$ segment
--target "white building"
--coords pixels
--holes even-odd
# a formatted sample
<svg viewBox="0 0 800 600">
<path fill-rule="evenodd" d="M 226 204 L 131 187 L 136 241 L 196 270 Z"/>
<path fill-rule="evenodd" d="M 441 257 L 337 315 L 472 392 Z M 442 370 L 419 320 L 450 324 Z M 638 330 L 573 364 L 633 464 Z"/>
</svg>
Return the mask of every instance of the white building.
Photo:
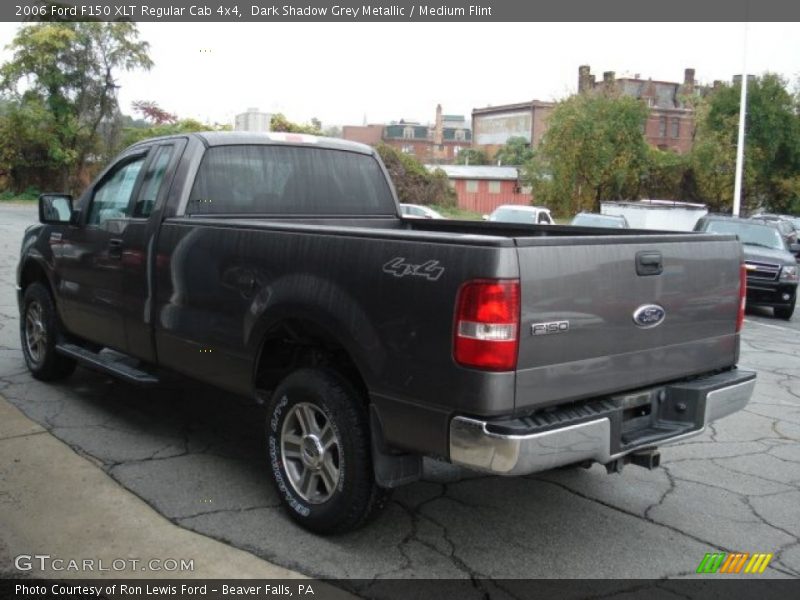
<svg viewBox="0 0 800 600">
<path fill-rule="evenodd" d="M 271 115 L 268 113 L 260 112 L 258 108 L 248 108 L 246 112 L 239 114 L 235 116 L 235 124 L 234 129 L 237 131 L 262 132 L 266 132 L 270 131 L 270 125 Z"/>
</svg>

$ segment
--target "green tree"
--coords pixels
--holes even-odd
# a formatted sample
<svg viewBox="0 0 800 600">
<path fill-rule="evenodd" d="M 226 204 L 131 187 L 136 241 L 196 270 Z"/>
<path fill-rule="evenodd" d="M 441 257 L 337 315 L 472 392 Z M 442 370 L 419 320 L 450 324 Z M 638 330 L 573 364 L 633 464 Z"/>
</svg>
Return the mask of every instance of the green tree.
<svg viewBox="0 0 800 600">
<path fill-rule="evenodd" d="M 62 145 L 56 133 L 57 129 L 54 117 L 46 105 L 35 98 L 23 103 L 8 103 L 0 118 L 0 189 L 9 188 L 15 192 L 20 192 L 28 188 L 61 190 L 52 183 L 61 179 L 64 172 L 74 163 L 76 153 Z"/>
<path fill-rule="evenodd" d="M 474 148 L 465 148 L 459 151 L 455 159 L 455 163 L 461 165 L 485 165 L 489 162 L 486 153 L 482 150 Z"/>
<path fill-rule="evenodd" d="M 50 185 L 53 189 L 76 188 L 90 158 L 98 152 L 100 126 L 118 113 L 117 93 L 119 88 L 116 77 L 120 70 L 149 69 L 152 65 L 148 52 L 148 43 L 139 40 L 137 26 L 129 22 L 62 22 L 58 23 L 39 23 L 21 26 L 8 48 L 13 54 L 12 58 L 0 68 L 0 87 L 17 105 L 18 115 L 32 114 L 44 107 L 49 114 L 43 125 L 49 130 L 48 153 L 52 160 L 48 166 L 55 176 Z M 9 153 L 13 156 L 29 155 L 28 143 L 39 144 L 41 139 L 2 137 L 0 144 L 12 144 L 17 150 Z M 17 172 L 21 165 L 6 164 L 5 168 Z M 15 181 L 17 187 L 23 182 Z"/>
<path fill-rule="evenodd" d="M 318 126 L 322 124 L 316 119 L 312 119 L 312 124 L 300 124 L 290 121 L 281 113 L 276 113 L 271 116 L 271 120 L 270 127 L 271 131 L 279 132 L 302 133 L 316 135 L 321 135 L 322 132 Z"/>
<path fill-rule="evenodd" d="M 785 212 L 800 195 L 800 122 L 797 99 L 787 88 L 787 82 L 776 74 L 767 73 L 748 82 L 743 184 L 743 208 L 750 209 L 762 206 L 776 212 Z M 741 83 L 730 85 L 724 85 L 713 91 L 705 102 L 698 106 L 697 119 L 698 125 L 692 157 L 692 166 L 701 195 L 717 210 L 730 210 L 733 197 Z"/>
<path fill-rule="evenodd" d="M 519 166 L 526 164 L 533 158 L 534 152 L 527 141 L 524 137 L 515 136 L 509 138 L 504 145 L 494 154 L 493 162 L 497 164 Z"/>
<path fill-rule="evenodd" d="M 558 103 L 550 116 L 548 130 L 534 158 L 523 168 L 523 181 L 532 186 L 537 203 L 544 203 L 562 215 L 573 214 L 582 210 L 599 210 L 600 201 L 637 197 L 647 166 L 647 146 L 642 132 L 648 108 L 637 99 L 611 94 L 576 95 Z"/>
<path fill-rule="evenodd" d="M 400 202 L 429 205 L 454 206 L 456 202 L 456 195 L 454 190 L 450 187 L 447 175 L 440 169 L 431 172 L 421 163 L 412 156 L 401 152 L 395 148 L 386 144 L 381 144 L 376 147 L 388 171 L 396 189 Z"/>
<path fill-rule="evenodd" d="M 211 125 L 189 118 L 184 119 L 178 119 L 174 122 L 170 123 L 154 124 L 147 127 L 128 127 L 124 129 L 122 149 L 134 143 L 148 138 L 185 133 L 205 131 L 224 131 L 232 129 L 230 125 L 225 125 L 215 124 Z"/>
<path fill-rule="evenodd" d="M 679 154 L 671 150 L 661 150 L 648 145 L 646 164 L 642 179 L 641 196 L 651 198 L 668 199 L 681 201 L 693 199 L 694 193 L 690 169 L 691 160 L 689 155 Z"/>
</svg>

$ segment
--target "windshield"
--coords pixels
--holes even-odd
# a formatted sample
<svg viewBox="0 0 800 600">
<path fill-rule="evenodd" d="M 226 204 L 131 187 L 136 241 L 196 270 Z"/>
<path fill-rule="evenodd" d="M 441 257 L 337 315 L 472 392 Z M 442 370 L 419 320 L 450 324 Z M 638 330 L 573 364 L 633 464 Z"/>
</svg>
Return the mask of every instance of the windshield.
<svg viewBox="0 0 800 600">
<path fill-rule="evenodd" d="M 774 227 L 755 224 L 750 224 L 732 221 L 710 221 L 706 228 L 706 232 L 721 234 L 737 234 L 743 244 L 755 245 L 775 249 L 785 250 L 782 238 L 777 230 Z"/>
<path fill-rule="evenodd" d="M 571 223 L 572 225 L 601 227 L 612 228 L 624 228 L 624 223 L 622 219 L 606 215 L 592 214 L 579 214 L 574 217 Z"/>
</svg>

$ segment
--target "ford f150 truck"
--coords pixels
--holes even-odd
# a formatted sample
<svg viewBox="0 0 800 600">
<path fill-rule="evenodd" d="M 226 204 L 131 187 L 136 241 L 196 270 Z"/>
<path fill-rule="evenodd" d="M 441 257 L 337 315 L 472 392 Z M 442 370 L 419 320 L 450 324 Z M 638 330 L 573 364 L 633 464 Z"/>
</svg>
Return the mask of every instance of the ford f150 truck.
<svg viewBox="0 0 800 600">
<path fill-rule="evenodd" d="M 132 145 L 107 167 L 74 204 L 70 195 L 46 194 L 40 198 L 40 222 L 25 233 L 18 272 L 22 348 L 29 370 L 42 381 L 67 377 L 79 363 L 141 385 L 155 384 L 170 370 L 266 402 L 266 457 L 270 474 L 291 517 L 319 534 L 346 531 L 361 525 L 383 505 L 391 489 L 419 478 L 425 456 L 500 475 L 523 475 L 566 465 L 600 463 L 617 472 L 626 462 L 654 468 L 659 462 L 657 446 L 701 433 L 708 423 L 742 408 L 751 396 L 756 374 L 736 369 L 746 289 L 741 247 L 736 236 L 402 218 L 392 183 L 375 150 L 361 144 L 299 135 L 214 132 L 153 139 Z"/>
</svg>

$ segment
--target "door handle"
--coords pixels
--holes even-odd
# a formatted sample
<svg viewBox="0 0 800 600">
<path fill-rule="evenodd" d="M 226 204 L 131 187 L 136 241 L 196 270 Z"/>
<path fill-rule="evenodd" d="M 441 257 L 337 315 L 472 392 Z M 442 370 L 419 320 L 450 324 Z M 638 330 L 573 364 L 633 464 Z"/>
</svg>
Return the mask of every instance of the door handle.
<svg viewBox="0 0 800 600">
<path fill-rule="evenodd" d="M 639 276 L 656 275 L 661 274 L 663 270 L 663 258 L 661 252 L 657 251 L 641 251 L 636 253 L 636 271 Z"/>
<path fill-rule="evenodd" d="M 123 240 L 118 238 L 113 238 L 108 241 L 108 252 L 110 257 L 115 258 L 121 258 L 122 256 Z"/>
</svg>

